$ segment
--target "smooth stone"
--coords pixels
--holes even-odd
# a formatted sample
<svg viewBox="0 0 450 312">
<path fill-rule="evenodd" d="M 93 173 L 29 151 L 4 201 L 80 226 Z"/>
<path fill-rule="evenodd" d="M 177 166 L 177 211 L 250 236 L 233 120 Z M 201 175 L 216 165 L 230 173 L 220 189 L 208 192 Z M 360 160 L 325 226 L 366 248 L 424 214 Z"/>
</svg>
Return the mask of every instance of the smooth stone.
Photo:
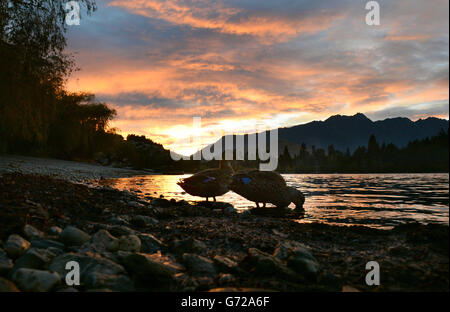
<svg viewBox="0 0 450 312">
<path fill-rule="evenodd" d="M 147 216 L 141 215 L 137 215 L 132 218 L 130 222 L 132 222 L 130 223 L 136 226 L 143 227 L 145 227 L 155 225 L 159 223 L 159 221 L 154 218 Z"/>
<path fill-rule="evenodd" d="M 129 222 L 123 218 L 119 216 L 111 216 L 107 221 L 108 224 L 117 225 L 129 225 Z"/>
<path fill-rule="evenodd" d="M 139 238 L 135 235 L 125 235 L 127 236 L 122 236 L 118 239 L 113 242 L 111 246 L 113 250 L 118 250 L 132 252 L 139 252 L 141 249 L 141 242 Z"/>
<path fill-rule="evenodd" d="M 60 274 L 60 276 L 65 277 L 68 272 L 66 269 L 66 264 L 71 261 L 77 261 L 80 267 L 80 280 L 82 284 L 85 283 L 87 277 L 90 273 L 94 272 L 103 274 L 108 275 L 117 275 L 126 273 L 124 267 L 108 259 L 102 257 L 97 254 L 85 255 L 72 253 L 68 253 L 56 257 L 52 260 L 49 266 L 49 269 Z"/>
<path fill-rule="evenodd" d="M 207 249 L 207 245 L 201 241 L 191 238 L 186 238 L 188 239 L 179 240 L 175 240 L 170 243 L 170 249 L 174 252 L 178 254 L 191 253 L 201 253 Z"/>
<path fill-rule="evenodd" d="M 41 292 L 46 292 L 51 290 L 62 281 L 58 273 L 54 272 L 52 273 L 47 271 L 31 269 L 21 268 L 14 273 L 12 278 L 14 282 L 20 289 L 24 291 Z"/>
<path fill-rule="evenodd" d="M 278 244 L 275 250 L 274 255 L 281 260 L 285 260 L 290 256 L 294 254 L 298 258 L 304 258 L 309 259 L 313 261 L 317 261 L 306 246 L 302 245 L 302 244 L 295 241 L 289 241 Z"/>
<path fill-rule="evenodd" d="M 296 273 L 296 272 L 284 265 L 282 261 L 276 257 L 267 253 L 261 251 L 256 248 L 249 248 L 247 256 L 244 258 L 239 266 L 248 271 L 256 276 L 267 277 L 273 277 L 299 282 L 303 282 L 303 278 Z"/>
<path fill-rule="evenodd" d="M 153 198 L 150 203 L 152 206 L 166 208 L 171 206 L 172 205 L 171 202 L 166 199 L 160 198 Z"/>
<path fill-rule="evenodd" d="M 86 242 L 90 240 L 90 235 L 83 231 L 75 227 L 71 226 L 67 226 L 62 232 L 59 237 L 60 241 L 64 243 L 67 246 L 80 246 L 84 244 Z"/>
<path fill-rule="evenodd" d="M 85 281 L 85 287 L 89 289 L 104 289 L 102 288 L 110 289 L 114 291 L 126 292 L 130 292 L 135 290 L 133 283 L 128 276 L 122 274 L 118 275 L 104 274 L 96 272 L 91 272 L 86 276 Z"/>
<path fill-rule="evenodd" d="M 128 201 L 127 204 L 132 207 L 135 208 L 143 208 L 146 206 L 135 201 Z"/>
<path fill-rule="evenodd" d="M 213 260 L 220 272 L 229 273 L 242 273 L 242 270 L 239 268 L 238 263 L 224 256 L 216 255 L 213 259 Z"/>
<path fill-rule="evenodd" d="M 13 267 L 13 261 L 9 258 L 7 254 L 4 250 L 0 248 L 0 275 L 6 275 Z"/>
<path fill-rule="evenodd" d="M 298 273 L 303 275 L 306 277 L 310 278 L 314 278 L 318 274 L 319 270 L 319 264 L 309 259 L 303 258 L 296 258 L 295 255 L 291 255 L 288 259 L 287 262 L 287 266 L 292 269 Z"/>
<path fill-rule="evenodd" d="M 115 244 L 118 239 L 112 235 L 106 230 L 103 229 L 98 231 L 94 234 L 89 242 L 87 242 L 80 247 L 80 251 L 86 251 L 95 252 L 99 253 L 107 251 L 115 251 Z"/>
<path fill-rule="evenodd" d="M 65 246 L 64 245 L 63 243 L 57 241 L 46 239 L 33 239 L 35 240 L 31 240 L 31 248 L 37 248 L 41 249 L 56 248 L 62 250 L 63 250 Z"/>
<path fill-rule="evenodd" d="M 139 234 L 138 236 L 141 241 L 142 245 L 141 246 L 141 252 L 146 253 L 155 253 L 161 250 L 165 247 L 165 244 L 155 237 L 154 235 L 150 234 L 142 233 L 144 234 Z"/>
<path fill-rule="evenodd" d="M 218 273 L 215 267 L 213 262 L 209 259 L 195 254 L 191 254 L 185 253 L 182 257 L 183 262 L 191 274 L 195 276 L 200 276 L 215 277 Z"/>
<path fill-rule="evenodd" d="M 20 290 L 18 289 L 14 283 L 7 279 L 6 278 L 0 277 L 0 293 L 5 292 L 20 292 Z"/>
<path fill-rule="evenodd" d="M 24 227 L 23 231 L 26 237 L 29 239 L 42 237 L 44 234 L 44 233 L 32 226 L 28 224 Z"/>
<path fill-rule="evenodd" d="M 287 266 L 292 269 L 296 272 L 308 278 L 315 278 L 319 271 L 319 264 L 315 257 L 311 253 L 307 247 L 299 243 L 294 241 L 284 242 L 278 245 L 274 253 L 276 257 L 282 260 L 286 260 Z"/>
<path fill-rule="evenodd" d="M 227 273 L 221 273 L 219 276 L 218 282 L 221 284 L 233 283 L 236 282 L 236 279 L 234 275 Z"/>
<path fill-rule="evenodd" d="M 35 269 L 42 270 L 46 269 L 46 267 L 50 262 L 56 255 L 51 252 L 47 250 L 34 248 L 31 248 L 25 252 L 21 257 L 17 259 L 10 273 L 12 275 L 18 270 L 22 268 Z"/>
<path fill-rule="evenodd" d="M 176 284 L 174 276 L 176 270 L 172 267 L 154 260 L 150 256 L 143 254 L 131 254 L 125 257 L 124 257 L 122 261 L 127 271 L 133 274 L 134 278 L 137 282 L 140 289 L 146 289 L 164 291 L 173 290 Z"/>
<path fill-rule="evenodd" d="M 31 244 L 26 240 L 20 236 L 16 234 L 11 234 L 8 238 L 4 245 L 4 248 L 6 252 L 10 258 L 15 259 L 19 257 L 28 249 L 29 249 Z"/>
</svg>

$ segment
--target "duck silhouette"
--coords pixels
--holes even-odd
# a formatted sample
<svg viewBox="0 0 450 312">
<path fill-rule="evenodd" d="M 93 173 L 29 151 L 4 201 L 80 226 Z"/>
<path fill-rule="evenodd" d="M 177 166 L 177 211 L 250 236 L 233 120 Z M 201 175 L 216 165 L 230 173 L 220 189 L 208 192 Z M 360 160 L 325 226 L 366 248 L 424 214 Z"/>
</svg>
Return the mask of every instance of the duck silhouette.
<svg viewBox="0 0 450 312">
<path fill-rule="evenodd" d="M 266 203 L 270 203 L 274 205 L 278 208 L 286 208 L 291 202 L 295 204 L 297 210 L 303 210 L 303 206 L 305 199 L 303 193 L 295 188 L 287 186 L 286 182 L 280 174 L 275 172 L 269 171 L 250 170 L 250 171 L 239 172 L 233 175 L 230 189 L 241 196 L 256 203 L 257 208 L 260 208 L 259 203 L 263 203 L 265 209 Z"/>
<path fill-rule="evenodd" d="M 215 202 L 217 196 L 223 195 L 229 191 L 229 186 L 231 182 L 231 178 L 234 172 L 230 162 L 228 161 L 220 161 L 219 168 L 211 169 L 207 169 L 197 173 L 188 178 L 182 179 L 176 183 L 184 190 L 184 191 L 191 195 L 201 197 L 205 197 L 207 202 L 211 196 Z"/>
</svg>

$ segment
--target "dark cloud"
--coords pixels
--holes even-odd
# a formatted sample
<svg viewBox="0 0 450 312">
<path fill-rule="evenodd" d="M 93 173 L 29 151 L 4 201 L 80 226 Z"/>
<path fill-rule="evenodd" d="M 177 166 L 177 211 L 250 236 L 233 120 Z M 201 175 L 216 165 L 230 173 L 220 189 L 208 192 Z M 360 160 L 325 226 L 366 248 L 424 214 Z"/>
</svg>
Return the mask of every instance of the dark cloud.
<svg viewBox="0 0 450 312">
<path fill-rule="evenodd" d="M 182 107 L 186 106 L 186 103 L 182 101 L 179 101 L 169 98 L 162 97 L 156 94 L 148 94 L 137 92 L 132 92 L 126 93 L 122 92 L 114 95 L 100 94 L 96 97 L 101 101 L 113 104 L 117 106 L 126 106 L 130 105 L 137 106 L 143 106 L 151 108 L 173 108 Z"/>
<path fill-rule="evenodd" d="M 367 112 L 366 114 L 370 119 L 375 120 L 380 120 L 388 118 L 401 117 L 406 117 L 412 119 L 416 119 L 428 116 L 440 116 L 448 119 L 449 113 L 449 101 L 436 101 L 429 103 L 425 103 L 411 107 L 407 106 L 402 106 L 390 107 L 380 110 L 373 112 Z"/>
</svg>

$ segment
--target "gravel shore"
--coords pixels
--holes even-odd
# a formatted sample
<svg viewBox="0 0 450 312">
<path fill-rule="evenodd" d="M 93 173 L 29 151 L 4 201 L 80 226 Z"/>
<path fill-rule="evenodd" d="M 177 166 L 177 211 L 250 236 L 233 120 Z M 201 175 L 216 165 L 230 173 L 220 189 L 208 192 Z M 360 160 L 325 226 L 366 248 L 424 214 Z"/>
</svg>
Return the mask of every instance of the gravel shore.
<svg viewBox="0 0 450 312">
<path fill-rule="evenodd" d="M 25 174 L 17 173 L 4 173 L 0 181 L 0 291 L 250 291 L 256 289 L 270 291 L 449 291 L 449 226 L 412 224 L 399 226 L 391 230 L 379 230 L 355 226 L 333 226 L 321 224 L 299 224 L 288 218 L 255 214 L 251 212 L 239 213 L 229 204 L 199 202 L 195 204 L 161 198 L 143 197 L 127 191 L 120 191 L 107 187 L 83 185 L 43 174 Z M 381 272 L 381 283 L 378 287 L 365 285 L 366 265 L 370 261 L 378 261 Z M 66 263 L 76 260 L 81 270 L 81 285 L 66 285 Z"/>
<path fill-rule="evenodd" d="M 33 174 L 48 175 L 78 183 L 88 183 L 94 180 L 127 177 L 148 174 L 148 172 L 136 170 L 101 166 L 101 165 L 55 159 L 30 157 L 14 155 L 0 155 L 0 174 L 5 173 L 18 172 L 26 174 Z"/>
</svg>

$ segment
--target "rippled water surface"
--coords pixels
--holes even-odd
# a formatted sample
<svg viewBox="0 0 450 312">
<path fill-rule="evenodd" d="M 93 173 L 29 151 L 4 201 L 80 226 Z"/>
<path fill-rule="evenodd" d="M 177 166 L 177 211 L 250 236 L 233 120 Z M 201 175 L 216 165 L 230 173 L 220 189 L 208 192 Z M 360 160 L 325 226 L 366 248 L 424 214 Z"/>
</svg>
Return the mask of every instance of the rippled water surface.
<svg viewBox="0 0 450 312">
<path fill-rule="evenodd" d="M 298 222 L 310 222 L 317 221 L 333 224 L 356 224 L 374 227 L 388 228 L 397 224 L 414 221 L 426 223 L 449 223 L 449 174 L 285 174 L 284 177 L 288 184 L 301 190 L 306 196 L 305 208 L 306 212 L 304 218 Z M 179 179 L 190 175 L 151 175 L 112 180 L 107 183 L 119 189 L 138 190 L 145 194 L 153 196 L 162 194 L 167 198 L 184 199 L 190 201 L 198 201 L 203 199 L 186 194 L 176 183 Z M 232 192 L 223 195 L 216 200 L 232 203 L 237 209 L 246 209 L 256 205 Z"/>
</svg>

